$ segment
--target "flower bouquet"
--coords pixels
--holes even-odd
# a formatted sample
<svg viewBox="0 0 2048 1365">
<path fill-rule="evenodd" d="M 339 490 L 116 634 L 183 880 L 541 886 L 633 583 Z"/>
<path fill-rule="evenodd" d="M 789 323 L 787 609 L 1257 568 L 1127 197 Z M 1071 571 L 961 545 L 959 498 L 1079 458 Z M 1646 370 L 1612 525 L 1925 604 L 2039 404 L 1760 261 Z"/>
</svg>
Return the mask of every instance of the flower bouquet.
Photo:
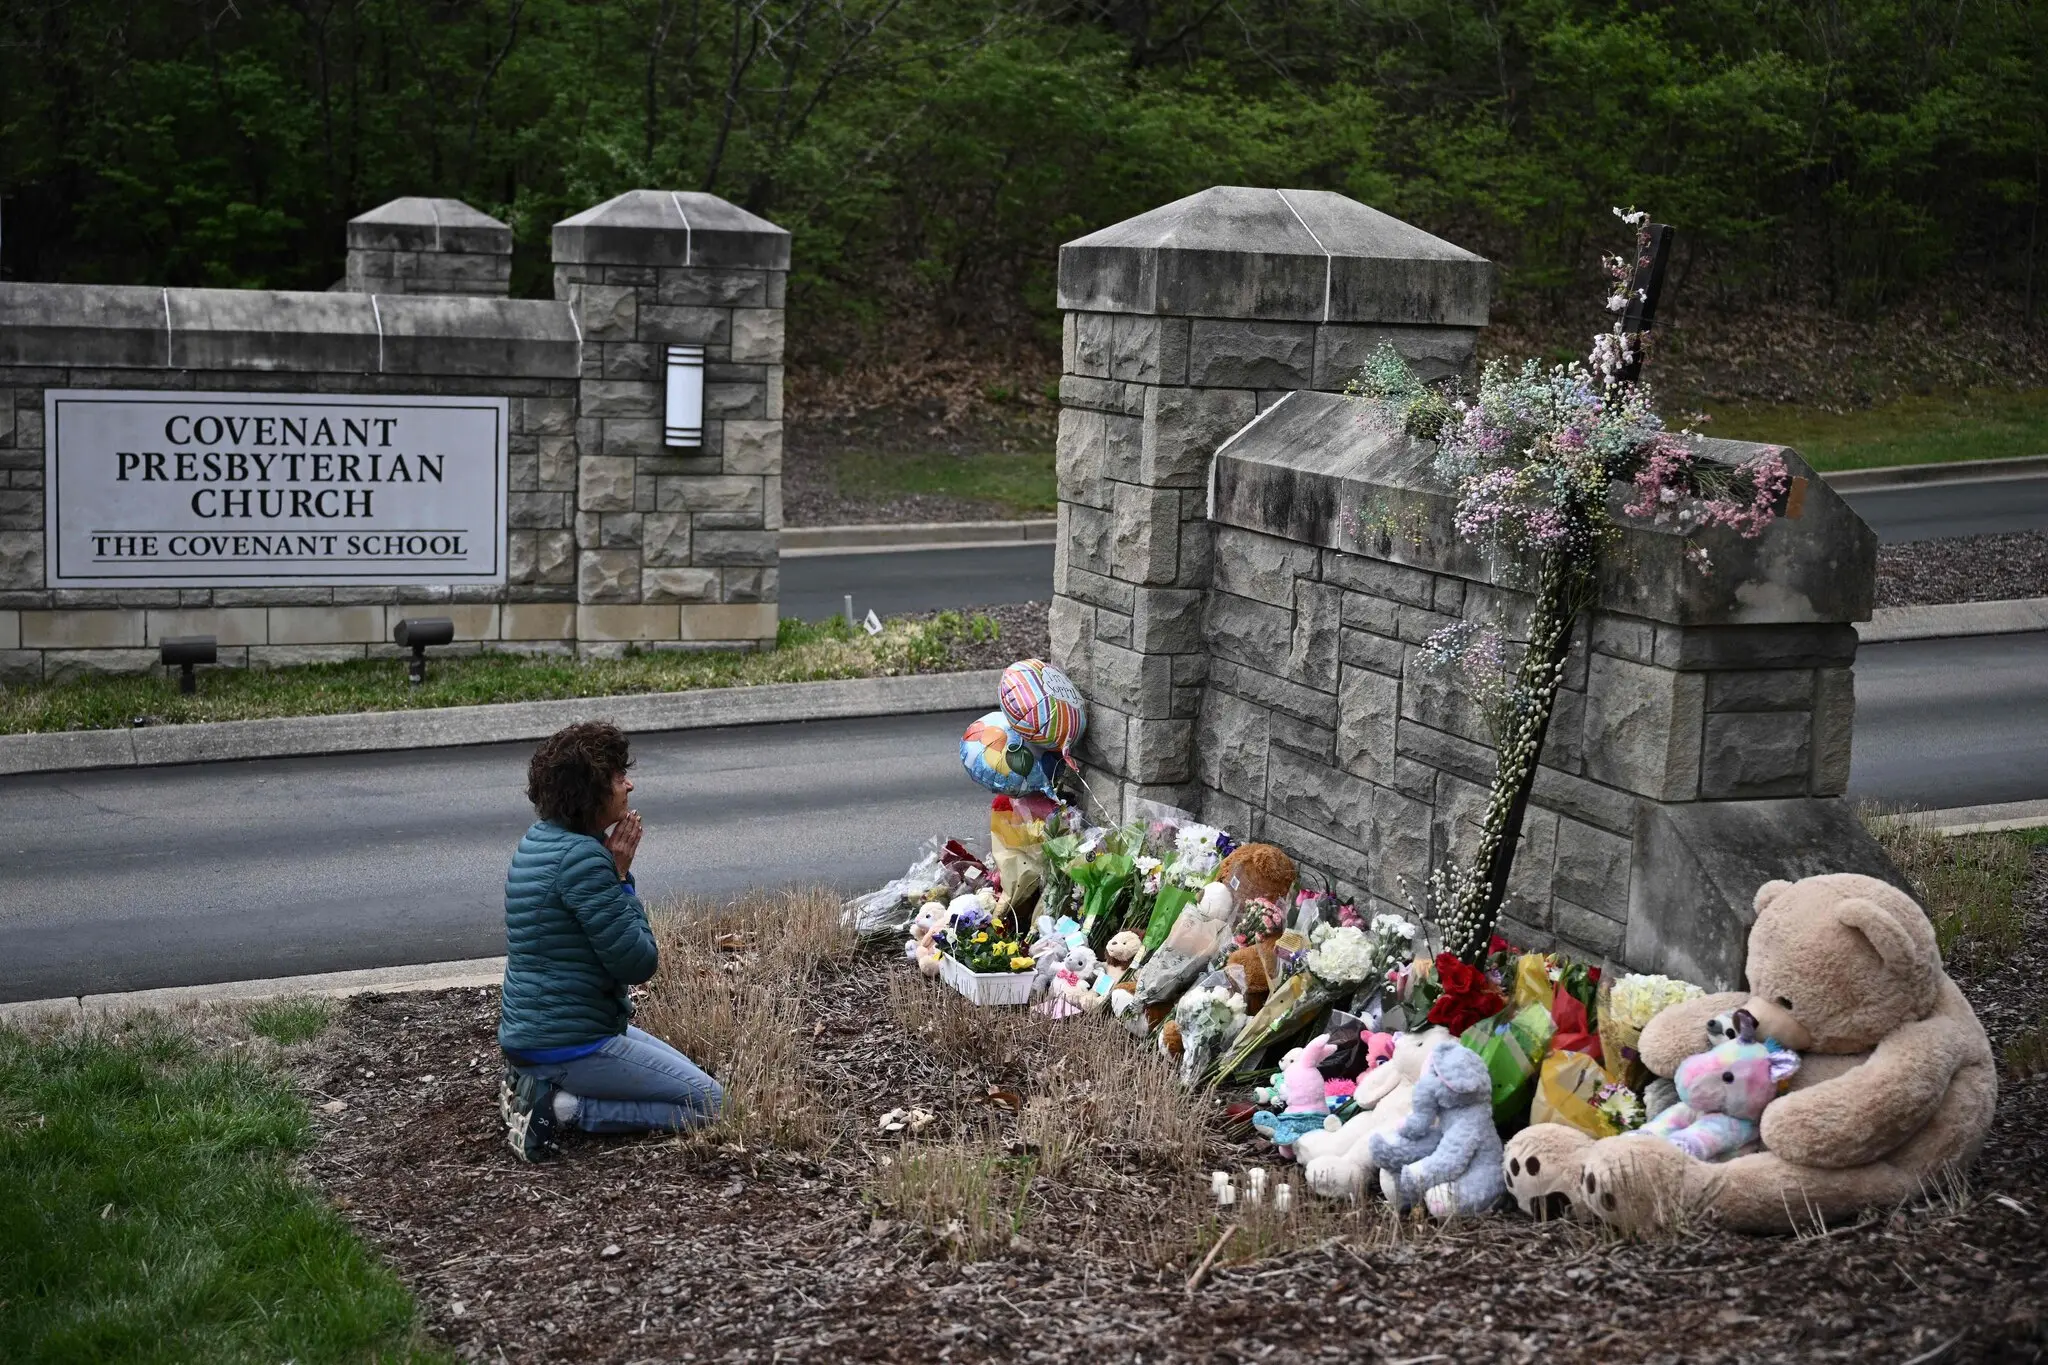
<svg viewBox="0 0 2048 1365">
<path fill-rule="evenodd" d="M 1230 1043 L 1244 1027 L 1246 1020 L 1246 1004 L 1242 995 L 1223 986 L 1210 988 L 1197 987 L 1186 992 L 1174 1006 L 1173 1015 L 1182 1040 L 1181 1083 L 1190 1090 L 1197 1085 L 1220 1049 Z"/>
<path fill-rule="evenodd" d="M 1212 1070 L 1211 1083 L 1227 1080 L 1252 1063 L 1269 1044 L 1285 1040 L 1310 1024 L 1321 1011 L 1382 970 L 1374 941 L 1367 932 L 1354 926 L 1318 925 L 1308 939 L 1309 949 L 1301 956 L 1301 967 L 1274 986 L 1260 1012 L 1245 1025 Z"/>
<path fill-rule="evenodd" d="M 1496 1126 L 1509 1133 L 1526 1125 L 1536 1087 L 1536 1076 L 1556 1027 L 1545 1004 L 1532 1003 L 1515 1010 L 1511 1005 L 1494 1017 L 1474 1023 L 1462 1032 L 1459 1042 L 1485 1060 L 1491 1083 L 1492 1110 Z"/>
<path fill-rule="evenodd" d="M 1239 914 L 1238 922 L 1232 937 L 1232 948 L 1241 948 L 1274 942 L 1285 932 L 1287 915 L 1283 907 L 1274 900 L 1261 897 L 1247 900 Z"/>
<path fill-rule="evenodd" d="M 932 940 L 941 952 L 940 977 L 973 1003 L 984 1005 L 1020 1005 L 1028 1003 L 1035 979 L 1035 960 L 1017 940 L 1005 934 L 990 911 L 975 907 L 960 914 L 949 928 L 939 931 Z"/>
<path fill-rule="evenodd" d="M 1074 825 L 1077 812 L 1063 806 L 1045 820 L 1043 838 L 1040 846 L 1045 880 L 1038 906 L 1040 914 L 1056 916 L 1073 914 L 1078 904 L 1073 881 L 1068 868 L 1080 856 L 1085 834 Z"/>
<path fill-rule="evenodd" d="M 1436 978 L 1441 990 L 1425 1017 L 1428 1024 L 1441 1025 L 1454 1034 L 1462 1034 L 1474 1024 L 1498 1014 L 1507 1007 L 1508 1001 L 1497 983 L 1485 972 L 1469 965 L 1452 953 L 1438 953 L 1434 963 Z"/>
<path fill-rule="evenodd" d="M 1135 853 L 1140 841 L 1134 830 L 1120 829 L 1090 830 L 1083 840 L 1078 855 L 1066 869 L 1081 898 L 1077 916 L 1093 950 L 1100 956 L 1110 938 L 1122 925 L 1122 911 L 1136 879 Z"/>
<path fill-rule="evenodd" d="M 1387 969 L 1381 981 L 1361 990 L 1354 1000 L 1354 1011 L 1372 1020 L 1376 1030 L 1393 1033 L 1421 1031 L 1425 1026 L 1427 1016 L 1443 990 L 1437 978 L 1433 961 L 1425 956 L 1398 962 Z"/>
<path fill-rule="evenodd" d="M 1165 941 L 1179 915 L 1215 876 L 1218 867 L 1233 845 L 1229 836 L 1217 828 L 1198 824 L 1181 825 L 1175 833 L 1171 860 L 1163 865 L 1157 895 L 1144 928 L 1143 939 L 1147 953 L 1155 950 Z"/>
<path fill-rule="evenodd" d="M 1650 1072 L 1640 1061 L 1636 1049 L 1643 1028 L 1662 1009 L 1705 994 L 1699 986 L 1661 975 L 1627 974 L 1609 984 L 1604 981 L 1597 1009 L 1598 1027 L 1607 1075 L 1611 1081 L 1639 1092 L 1650 1080 Z"/>
</svg>

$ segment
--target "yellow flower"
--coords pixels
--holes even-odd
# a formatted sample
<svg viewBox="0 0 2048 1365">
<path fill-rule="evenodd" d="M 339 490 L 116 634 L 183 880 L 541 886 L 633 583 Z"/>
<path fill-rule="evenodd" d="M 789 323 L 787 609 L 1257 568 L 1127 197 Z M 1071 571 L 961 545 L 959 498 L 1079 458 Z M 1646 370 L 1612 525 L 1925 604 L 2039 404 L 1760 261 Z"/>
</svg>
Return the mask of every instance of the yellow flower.
<svg viewBox="0 0 2048 1365">
<path fill-rule="evenodd" d="M 1010 967 L 1012 971 L 1022 971 L 1031 970 L 1035 965 L 1034 957 L 1021 956 L 1013 956 L 1010 960 Z"/>
<path fill-rule="evenodd" d="M 975 934 L 972 940 L 977 943 L 986 943 L 990 937 L 986 931 Z"/>
</svg>

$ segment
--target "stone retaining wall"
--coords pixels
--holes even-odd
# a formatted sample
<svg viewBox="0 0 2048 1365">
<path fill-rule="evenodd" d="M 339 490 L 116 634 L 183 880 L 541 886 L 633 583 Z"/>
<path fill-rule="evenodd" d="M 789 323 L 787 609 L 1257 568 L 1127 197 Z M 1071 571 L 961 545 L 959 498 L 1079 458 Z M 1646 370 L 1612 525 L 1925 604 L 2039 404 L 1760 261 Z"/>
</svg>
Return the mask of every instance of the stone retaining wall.
<svg viewBox="0 0 2048 1365">
<path fill-rule="evenodd" d="M 399 200 L 350 224 L 350 284 L 380 291 L 318 293 L 0 283 L 0 682 L 55 680 L 78 670 L 146 670 L 164 635 L 216 634 L 223 664 L 301 664 L 390 652 L 390 624 L 422 605 L 456 620 L 458 649 L 612 652 L 635 647 L 754 647 L 775 637 L 780 480 L 782 302 L 789 234 L 709 196 L 641 190 L 610 201 L 557 226 L 557 300 L 502 299 L 511 245 L 509 230 L 453 201 Z M 509 400 L 506 584 L 490 586 L 52 589 L 45 574 L 44 409 L 46 389 L 155 389 L 209 392 L 480 396 Z M 700 449 L 663 446 L 661 346 L 684 339 L 707 347 L 707 419 Z"/>
<path fill-rule="evenodd" d="M 1053 620 L 1055 653 L 1091 703 L 1083 751 L 1092 799 L 1103 813 L 1129 816 L 1161 801 L 1287 848 L 1312 874 L 1375 909 L 1415 910 L 1430 870 L 1448 856 L 1470 857 L 1496 764 L 1483 720 L 1453 681 L 1418 667 L 1421 643 L 1445 624 L 1473 620 L 1522 639 L 1531 600 L 1453 531 L 1453 498 L 1430 471 L 1435 449 L 1396 431 L 1379 404 L 1316 391 L 1341 388 L 1362 353 L 1344 352 L 1344 366 L 1307 360 L 1324 351 L 1322 323 L 1232 328 L 1196 321 L 1112 318 L 1100 357 L 1070 342 L 1060 449 L 1062 538 Z M 1704 537 L 1715 567 L 1709 575 L 1687 563 L 1681 538 L 1663 528 L 1631 524 L 1608 557 L 1597 610 L 1580 619 L 1514 867 L 1502 932 L 1537 945 L 1731 986 L 1739 978 L 1751 896 L 1762 881 L 1836 869 L 1895 875 L 1840 797 L 1847 786 L 1853 717 L 1854 620 L 1869 619 L 1875 535 L 1790 452 L 1803 481 L 1794 514 L 1752 542 L 1722 531 Z M 1438 327 L 1388 328 L 1403 352 L 1456 361 L 1470 331 L 1457 325 L 1465 276 L 1429 279 L 1412 246 L 1387 263 L 1379 291 Z M 1272 376 L 1293 391 L 1245 395 L 1235 407 L 1198 390 L 1188 404 L 1145 364 L 1156 337 L 1209 335 L 1235 346 L 1235 359 L 1211 357 L 1202 373 Z M 1062 253 L 1062 295 L 1074 275 L 1111 277 L 1069 319 L 1070 339 L 1124 286 L 1153 304 L 1130 247 L 1119 270 L 1103 267 L 1099 240 L 1153 242 L 1156 280 L 1194 269 L 1158 261 L 1157 235 L 1119 224 Z M 1252 231 L 1235 248 L 1236 276 L 1263 281 L 1291 267 L 1257 265 L 1271 232 Z M 1208 260 L 1229 259 L 1240 224 L 1211 220 Z M 1170 426 L 1165 415 L 1216 404 L 1208 427 Z M 1707 441 L 1706 453 L 1731 461 L 1756 448 Z M 1370 242 L 1348 266 L 1353 281 L 1370 276 Z"/>
</svg>

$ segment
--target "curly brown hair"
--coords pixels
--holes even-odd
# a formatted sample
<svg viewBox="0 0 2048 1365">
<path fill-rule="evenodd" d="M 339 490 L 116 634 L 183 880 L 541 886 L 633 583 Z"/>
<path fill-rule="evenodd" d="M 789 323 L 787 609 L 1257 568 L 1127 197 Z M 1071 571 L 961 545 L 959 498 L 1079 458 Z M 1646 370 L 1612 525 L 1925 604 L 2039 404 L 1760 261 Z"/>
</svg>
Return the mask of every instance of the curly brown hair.
<svg viewBox="0 0 2048 1365">
<path fill-rule="evenodd" d="M 616 777 L 632 766 L 626 736 L 610 722 L 595 721 L 569 725 L 543 741 L 530 760 L 526 793 L 539 818 L 567 829 L 595 836 L 601 832 L 597 823 L 609 803 Z"/>
</svg>

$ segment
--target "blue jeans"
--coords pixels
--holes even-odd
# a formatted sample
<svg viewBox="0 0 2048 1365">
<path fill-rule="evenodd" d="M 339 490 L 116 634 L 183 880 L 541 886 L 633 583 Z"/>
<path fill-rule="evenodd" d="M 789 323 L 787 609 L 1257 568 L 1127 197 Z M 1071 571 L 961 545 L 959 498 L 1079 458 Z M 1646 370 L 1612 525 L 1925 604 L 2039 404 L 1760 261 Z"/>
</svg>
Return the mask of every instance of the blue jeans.
<svg viewBox="0 0 2048 1365">
<path fill-rule="evenodd" d="M 589 1133 L 618 1133 L 660 1130 L 678 1131 L 707 1123 L 718 1113 L 723 1101 L 723 1088 L 679 1051 L 637 1027 L 629 1026 L 624 1034 L 607 1040 L 598 1051 L 564 1062 L 513 1066 L 519 1071 L 540 1077 L 579 1100 L 575 1126 Z"/>
</svg>

